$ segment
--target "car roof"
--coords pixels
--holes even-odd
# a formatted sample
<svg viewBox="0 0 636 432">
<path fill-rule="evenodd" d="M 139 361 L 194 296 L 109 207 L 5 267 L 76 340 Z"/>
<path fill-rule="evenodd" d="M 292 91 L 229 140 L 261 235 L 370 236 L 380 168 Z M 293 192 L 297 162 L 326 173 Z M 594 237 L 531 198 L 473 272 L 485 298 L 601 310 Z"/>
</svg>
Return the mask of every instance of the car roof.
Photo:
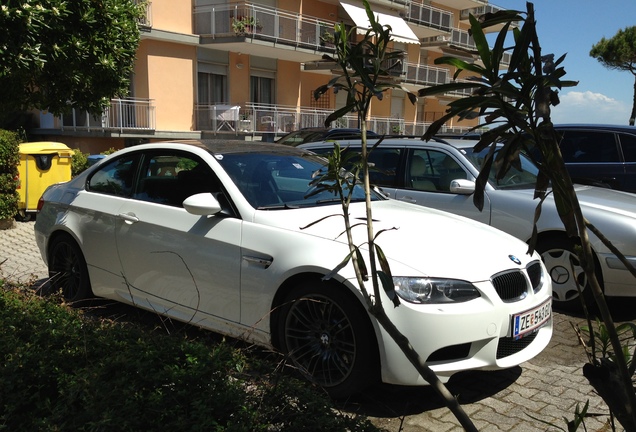
<svg viewBox="0 0 636 432">
<path fill-rule="evenodd" d="M 566 129 L 575 129 L 598 130 L 605 131 L 622 132 L 636 134 L 636 126 L 623 125 L 601 124 L 577 124 L 573 123 L 571 124 L 558 124 L 554 125 L 555 129 L 559 130 Z"/>
<path fill-rule="evenodd" d="M 163 144 L 167 145 L 174 144 L 182 144 L 197 147 L 205 150 L 215 155 L 226 154 L 257 153 L 263 153 L 286 155 L 297 155 L 308 154 L 307 150 L 274 143 L 270 143 L 259 141 L 228 140 L 222 139 L 216 140 L 214 139 L 195 139 L 191 140 L 179 140 L 160 142 L 145 145 L 145 149 L 154 147 L 158 147 Z"/>
<path fill-rule="evenodd" d="M 390 137 L 384 138 L 378 147 L 395 147 L 416 148 L 424 145 L 442 147 L 450 147 L 458 149 L 473 148 L 478 141 L 474 139 L 460 139 L 458 138 L 450 139 L 442 137 L 433 137 L 429 142 L 425 141 L 420 138 L 408 137 Z M 312 143 L 304 143 L 299 147 L 309 149 L 318 147 L 333 146 L 333 141 L 321 141 Z M 348 139 L 346 140 L 339 140 L 338 143 L 341 147 L 346 147 L 350 145 L 360 145 L 361 139 Z M 368 139 L 368 143 L 369 147 L 373 146 L 377 141 L 378 138 L 373 137 Z"/>
</svg>

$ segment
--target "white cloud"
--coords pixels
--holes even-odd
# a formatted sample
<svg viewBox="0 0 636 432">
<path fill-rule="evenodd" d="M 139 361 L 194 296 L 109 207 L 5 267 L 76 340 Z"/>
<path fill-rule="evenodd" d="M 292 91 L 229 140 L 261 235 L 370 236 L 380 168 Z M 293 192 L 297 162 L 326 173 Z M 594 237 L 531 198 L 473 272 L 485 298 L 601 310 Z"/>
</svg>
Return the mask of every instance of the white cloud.
<svg viewBox="0 0 636 432">
<path fill-rule="evenodd" d="M 631 108 L 626 102 L 617 100 L 606 96 L 600 93 L 596 93 L 589 91 L 582 92 L 570 91 L 569 93 L 559 93 L 560 104 L 553 108 L 552 113 L 552 119 L 553 123 L 588 123 L 619 124 L 628 125 Z M 631 101 L 631 94 L 629 98 Z"/>
</svg>

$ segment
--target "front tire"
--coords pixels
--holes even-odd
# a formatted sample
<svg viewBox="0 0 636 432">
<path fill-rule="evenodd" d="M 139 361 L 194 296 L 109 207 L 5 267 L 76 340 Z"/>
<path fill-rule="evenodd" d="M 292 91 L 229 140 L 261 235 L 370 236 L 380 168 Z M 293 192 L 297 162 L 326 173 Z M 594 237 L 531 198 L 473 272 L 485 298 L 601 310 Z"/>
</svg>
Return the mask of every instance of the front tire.
<svg viewBox="0 0 636 432">
<path fill-rule="evenodd" d="M 67 301 L 72 303 L 88 299 L 93 297 L 86 262 L 81 250 L 75 241 L 67 235 L 56 237 L 52 242 L 49 249 L 49 289 L 53 292 L 61 291 L 63 298 Z"/>
<path fill-rule="evenodd" d="M 582 294 L 587 306 L 593 306 L 594 301 L 588 281 L 584 271 L 580 264 L 578 257 L 574 251 L 574 244 L 572 240 L 565 238 L 554 238 L 539 243 L 536 251 L 540 254 L 550 276 L 552 281 L 553 297 L 553 305 L 555 309 L 578 312 L 582 310 L 581 300 L 579 292 L 577 288 L 577 281 Z M 597 277 L 602 285 L 602 279 L 597 267 Z"/>
<path fill-rule="evenodd" d="M 292 290 L 285 300 L 278 323 L 278 333 L 283 352 L 288 355 L 295 367 L 309 380 L 321 386 L 334 398 L 343 398 L 361 391 L 379 376 L 377 369 L 377 346 L 376 339 L 367 315 L 361 304 L 351 296 L 346 287 L 324 282 L 309 282 Z"/>
</svg>

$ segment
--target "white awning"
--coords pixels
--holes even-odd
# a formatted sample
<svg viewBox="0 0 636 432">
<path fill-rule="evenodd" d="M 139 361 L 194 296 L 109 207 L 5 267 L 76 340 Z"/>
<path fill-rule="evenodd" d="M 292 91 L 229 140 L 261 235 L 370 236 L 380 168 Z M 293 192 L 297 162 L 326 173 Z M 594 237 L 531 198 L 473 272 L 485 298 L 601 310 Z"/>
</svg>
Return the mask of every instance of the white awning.
<svg viewBox="0 0 636 432">
<path fill-rule="evenodd" d="M 419 44 L 420 42 L 418 38 L 405 21 L 400 17 L 377 12 L 373 12 L 376 19 L 381 25 L 388 25 L 392 28 L 391 36 L 394 41 L 406 43 Z M 366 30 L 370 28 L 368 17 L 364 8 L 341 1 L 340 3 L 344 10 L 359 28 L 357 31 L 360 34 L 365 34 Z"/>
</svg>

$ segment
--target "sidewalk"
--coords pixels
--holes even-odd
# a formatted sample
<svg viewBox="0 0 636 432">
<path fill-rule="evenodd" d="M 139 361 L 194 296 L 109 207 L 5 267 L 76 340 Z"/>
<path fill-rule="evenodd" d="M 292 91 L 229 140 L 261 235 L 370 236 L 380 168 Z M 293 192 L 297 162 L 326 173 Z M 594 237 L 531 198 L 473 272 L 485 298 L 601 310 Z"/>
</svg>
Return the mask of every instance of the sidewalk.
<svg viewBox="0 0 636 432">
<path fill-rule="evenodd" d="M 39 280 L 48 277 L 48 269 L 42 259 L 34 238 L 34 226 L 35 222 L 15 222 L 15 228 L 6 230 L 0 230 L 0 274 L 4 277 L 16 282 L 27 282 L 32 279 Z"/>
</svg>

